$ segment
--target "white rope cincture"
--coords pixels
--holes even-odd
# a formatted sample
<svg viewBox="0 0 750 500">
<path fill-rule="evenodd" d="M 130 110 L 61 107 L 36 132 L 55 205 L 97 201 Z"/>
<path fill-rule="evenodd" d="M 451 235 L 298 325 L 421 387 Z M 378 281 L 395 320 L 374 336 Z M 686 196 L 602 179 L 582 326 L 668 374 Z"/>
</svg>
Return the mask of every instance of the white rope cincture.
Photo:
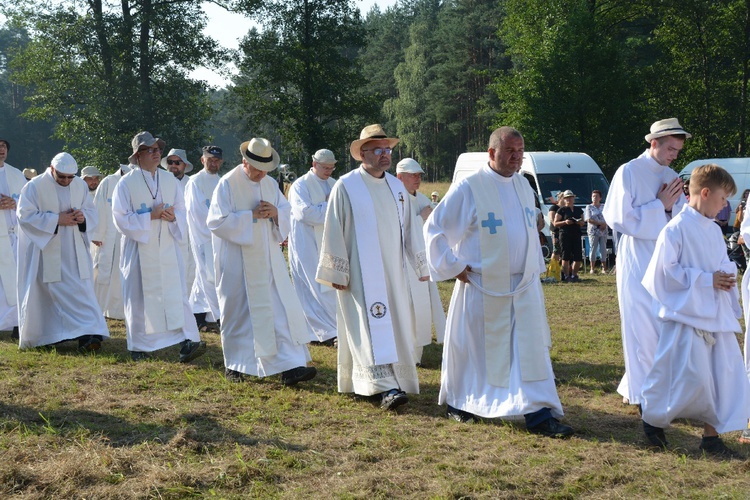
<svg viewBox="0 0 750 500">
<path fill-rule="evenodd" d="M 468 281 L 482 293 L 485 295 L 493 297 L 510 297 L 515 296 L 521 293 L 530 287 L 532 283 L 536 280 L 538 275 L 536 274 L 522 287 L 511 292 L 496 292 L 487 290 L 482 287 L 475 278 L 472 277 L 473 274 L 479 276 L 480 274 L 470 270 L 467 274 Z"/>
</svg>

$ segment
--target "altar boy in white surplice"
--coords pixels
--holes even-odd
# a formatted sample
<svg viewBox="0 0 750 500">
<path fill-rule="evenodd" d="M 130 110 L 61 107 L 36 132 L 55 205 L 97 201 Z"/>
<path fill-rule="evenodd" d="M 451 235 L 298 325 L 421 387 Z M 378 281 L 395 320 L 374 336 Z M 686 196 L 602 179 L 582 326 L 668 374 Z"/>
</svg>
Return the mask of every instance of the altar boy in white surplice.
<svg viewBox="0 0 750 500">
<path fill-rule="evenodd" d="M 524 139 L 518 131 L 508 126 L 494 130 L 489 142 L 489 163 L 451 189 L 429 217 L 424 228 L 430 272 L 434 280 L 457 279 L 449 308 L 444 346 L 439 403 L 448 405 L 448 417 L 463 422 L 474 422 L 480 417 L 488 418 L 524 416 L 529 432 L 555 437 L 565 437 L 574 433 L 572 428 L 559 422 L 563 412 L 557 393 L 549 354 L 550 336 L 539 275 L 545 268 L 537 233 L 534 193 L 524 178 L 517 173 L 523 159 Z"/>
<path fill-rule="evenodd" d="M 134 361 L 140 361 L 150 357 L 150 352 L 177 344 L 181 345 L 179 362 L 188 362 L 203 354 L 206 349 L 205 341 L 201 343 L 195 319 L 189 307 L 185 283 L 185 267 L 178 243 L 188 234 L 182 186 L 171 173 L 158 168 L 165 141 L 153 137 L 149 132 L 141 132 L 132 139 L 133 154 L 129 158 L 130 164 L 137 165 L 117 183 L 113 197 L 113 216 L 116 227 L 123 235 L 122 252 L 120 262 L 128 348 Z"/>
<path fill-rule="evenodd" d="M 644 430 L 649 441 L 656 446 L 667 446 L 663 428 L 676 418 L 694 419 L 705 423 L 700 448 L 708 454 L 729 458 L 739 455 L 725 446 L 718 434 L 745 429 L 750 415 L 750 384 L 735 334 L 742 331 L 738 320 L 741 315 L 736 279 L 736 265 L 728 259 L 725 242 L 720 227 L 712 220 L 726 204 L 726 199 L 736 192 L 736 185 L 730 174 L 717 165 L 709 164 L 696 168 L 691 175 L 689 204 L 667 224 L 658 237 L 654 253 L 641 283 L 654 299 L 659 320 L 659 337 L 652 367 L 645 378 L 642 395 L 642 414 Z"/>
<path fill-rule="evenodd" d="M 316 368 L 305 366 L 310 359 L 306 344 L 312 339 L 301 306 L 292 286 L 285 260 L 279 245 L 286 239 L 290 228 L 290 205 L 278 188 L 278 183 L 265 175 L 279 166 L 279 156 L 267 139 L 255 138 L 240 145 L 243 162 L 221 178 L 213 193 L 207 220 L 212 236 L 217 289 L 220 307 L 221 336 L 225 366 L 225 375 L 230 382 L 242 382 L 246 374 L 263 377 L 281 373 L 281 384 L 292 385 L 312 379 L 316 374 Z"/>
<path fill-rule="evenodd" d="M 97 214 L 85 182 L 75 175 L 78 169 L 76 161 L 67 153 L 60 153 L 53 158 L 49 169 L 25 185 L 21 192 L 17 213 L 20 230 L 18 245 L 18 301 L 20 340 L 19 347 L 28 348 L 59 343 L 63 341 L 78 339 L 80 351 L 98 351 L 103 338 L 110 336 L 94 293 L 92 264 L 87 230 L 97 226 Z"/>
</svg>

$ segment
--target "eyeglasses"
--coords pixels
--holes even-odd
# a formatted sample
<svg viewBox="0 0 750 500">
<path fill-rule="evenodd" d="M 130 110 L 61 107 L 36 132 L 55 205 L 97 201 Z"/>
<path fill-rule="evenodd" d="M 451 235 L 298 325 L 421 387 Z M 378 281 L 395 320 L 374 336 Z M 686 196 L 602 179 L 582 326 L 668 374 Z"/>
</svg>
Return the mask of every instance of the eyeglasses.
<svg viewBox="0 0 750 500">
<path fill-rule="evenodd" d="M 376 156 L 380 156 L 384 154 L 389 155 L 391 155 L 392 151 L 392 148 L 388 147 L 384 148 L 376 148 L 369 150 L 367 149 L 363 149 L 360 151 L 365 152 L 372 151 Z"/>
<path fill-rule="evenodd" d="M 167 163 L 169 165 L 179 165 L 182 163 L 184 163 L 180 160 L 169 160 L 168 158 Z"/>
<path fill-rule="evenodd" d="M 161 152 L 161 148 L 159 147 L 152 147 L 148 148 L 140 149 L 139 152 L 147 152 L 148 154 L 152 154 L 157 152 Z"/>
</svg>

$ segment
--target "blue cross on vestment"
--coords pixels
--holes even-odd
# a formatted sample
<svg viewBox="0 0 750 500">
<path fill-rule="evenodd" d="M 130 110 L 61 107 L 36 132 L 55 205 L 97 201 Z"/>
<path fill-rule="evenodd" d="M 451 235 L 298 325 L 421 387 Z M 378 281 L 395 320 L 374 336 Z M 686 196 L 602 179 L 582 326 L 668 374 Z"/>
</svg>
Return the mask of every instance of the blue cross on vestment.
<svg viewBox="0 0 750 500">
<path fill-rule="evenodd" d="M 17 202 L 19 199 L 19 194 L 15 193 L 13 193 L 12 195 L 11 193 L 11 198 L 12 198 Z"/>
<path fill-rule="evenodd" d="M 499 219 L 495 219 L 495 216 L 494 212 L 488 212 L 487 219 L 481 222 L 481 226 L 489 228 L 489 234 L 496 234 L 497 230 L 496 228 L 503 225 L 503 221 Z"/>
<path fill-rule="evenodd" d="M 107 203 L 110 204 L 112 203 L 112 198 L 107 198 Z"/>
<path fill-rule="evenodd" d="M 526 218 L 526 222 L 528 227 L 533 227 L 533 224 L 536 219 L 536 212 L 528 207 L 525 207 L 525 210 L 524 210 Z"/>
<path fill-rule="evenodd" d="M 210 199 L 206 199 L 205 202 L 207 208 L 210 208 Z"/>
<path fill-rule="evenodd" d="M 136 213 L 139 214 L 149 213 L 153 210 L 152 209 L 146 206 L 145 203 L 141 203 L 141 207 L 137 209 L 136 208 Z"/>
</svg>

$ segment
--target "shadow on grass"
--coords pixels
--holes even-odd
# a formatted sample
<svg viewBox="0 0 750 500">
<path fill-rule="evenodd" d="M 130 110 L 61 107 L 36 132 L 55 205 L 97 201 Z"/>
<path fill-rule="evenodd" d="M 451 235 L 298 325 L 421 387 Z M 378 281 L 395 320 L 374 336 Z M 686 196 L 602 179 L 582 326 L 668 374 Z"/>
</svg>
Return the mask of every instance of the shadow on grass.
<svg viewBox="0 0 750 500">
<path fill-rule="evenodd" d="M 553 370 L 559 383 L 565 384 L 582 390 L 591 391 L 600 391 L 606 393 L 614 393 L 616 390 L 624 373 L 624 368 L 622 364 L 614 363 L 597 363 L 583 362 L 569 363 L 553 361 Z"/>
</svg>

